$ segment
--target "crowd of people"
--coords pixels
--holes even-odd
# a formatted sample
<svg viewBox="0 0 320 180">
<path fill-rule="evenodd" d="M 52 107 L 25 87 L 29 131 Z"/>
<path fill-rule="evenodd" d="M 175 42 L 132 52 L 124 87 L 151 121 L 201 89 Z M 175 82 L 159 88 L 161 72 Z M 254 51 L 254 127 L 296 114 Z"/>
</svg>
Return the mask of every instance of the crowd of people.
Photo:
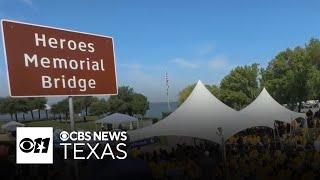
<svg viewBox="0 0 320 180">
<path fill-rule="evenodd" d="M 320 132 L 316 125 L 319 120 L 319 113 L 316 113 L 311 116 L 307 113 L 307 122 L 309 128 L 305 128 L 304 121 L 298 120 L 291 124 L 276 122 L 276 127 L 275 132 L 271 129 L 260 127 L 251 128 L 243 131 L 228 139 L 225 146 L 225 158 L 221 147 L 217 144 L 205 141 L 199 144 L 193 145 L 180 144 L 170 150 L 159 149 L 152 152 L 143 152 L 138 148 L 132 149 L 132 155 L 147 162 L 151 170 L 154 179 L 282 179 L 320 179 Z"/>
<path fill-rule="evenodd" d="M 180 144 L 173 148 L 168 152 L 167 150 L 161 149 L 157 151 L 142 153 L 137 149 L 133 149 L 133 156 L 137 158 L 143 159 L 148 164 L 151 169 L 154 180 L 155 179 L 205 179 L 208 177 L 212 177 L 212 174 L 215 174 L 214 170 L 218 172 L 219 170 L 222 175 L 222 169 L 214 169 L 218 163 L 221 159 L 221 156 L 219 156 L 219 146 L 212 144 L 202 144 L 193 146 L 184 144 Z"/>
<path fill-rule="evenodd" d="M 307 119 L 307 121 L 308 127 L 313 128 L 320 128 L 320 110 L 316 111 L 313 114 L 313 111 L 309 109 L 306 113 Z"/>
<path fill-rule="evenodd" d="M 184 144 L 178 145 L 170 151 L 163 150 L 141 153 L 138 148 L 133 150 L 133 155 L 138 158 L 142 159 L 147 162 L 155 179 L 226 179 L 227 175 L 231 179 L 278 179 L 282 178 L 291 179 L 320 179 L 320 174 L 319 170 L 320 166 L 320 152 L 316 150 L 311 141 L 305 140 L 305 136 L 304 132 L 300 132 L 292 136 L 283 136 L 279 142 L 274 142 L 271 136 L 249 135 L 232 137 L 226 146 L 226 161 L 223 161 L 223 156 L 218 145 L 206 142 L 202 144 L 193 146 Z M 314 133 L 313 140 L 320 140 L 319 133 Z"/>
<path fill-rule="evenodd" d="M 259 135 L 248 135 L 244 137 L 235 137 L 238 138 L 243 138 L 243 144 L 236 143 L 231 145 L 227 154 L 227 166 L 228 174 L 234 179 L 278 179 L 282 178 L 289 179 L 315 179 L 320 177 L 320 174 L 318 170 L 320 167 L 320 153 L 315 144 L 315 142 L 319 142 L 320 138 L 318 131 L 309 132 L 304 129 L 293 134 L 283 134 L 279 139 L 279 141 L 272 140 L 272 137 L 259 137 Z"/>
</svg>

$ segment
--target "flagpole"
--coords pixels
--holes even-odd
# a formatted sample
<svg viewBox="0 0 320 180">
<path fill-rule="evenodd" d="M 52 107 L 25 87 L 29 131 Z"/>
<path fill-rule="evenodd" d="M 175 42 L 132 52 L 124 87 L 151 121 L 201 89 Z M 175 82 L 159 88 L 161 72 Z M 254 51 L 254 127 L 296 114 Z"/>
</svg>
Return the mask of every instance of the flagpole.
<svg viewBox="0 0 320 180">
<path fill-rule="evenodd" d="M 167 99 L 168 111 L 171 112 L 171 109 L 169 95 L 169 81 L 168 74 L 167 71 L 165 76 L 166 82 L 166 91 Z"/>
</svg>

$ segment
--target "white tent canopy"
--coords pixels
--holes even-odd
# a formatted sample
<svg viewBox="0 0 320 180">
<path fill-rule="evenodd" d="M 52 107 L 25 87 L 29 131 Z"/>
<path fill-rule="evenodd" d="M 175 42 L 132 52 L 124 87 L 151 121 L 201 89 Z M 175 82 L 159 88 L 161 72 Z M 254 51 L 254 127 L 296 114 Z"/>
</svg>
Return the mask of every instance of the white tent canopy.
<svg viewBox="0 0 320 180">
<path fill-rule="evenodd" d="M 117 123 L 125 123 L 129 122 L 138 121 L 138 119 L 134 117 L 124 114 L 119 113 L 115 113 L 113 114 L 112 114 L 96 121 L 96 123 L 108 124 L 109 122 L 110 124 Z"/>
<path fill-rule="evenodd" d="M 1 128 L 6 130 L 9 131 L 16 131 L 16 127 L 23 127 L 26 125 L 15 121 L 10 121 L 6 123 L 1 126 Z"/>
<path fill-rule="evenodd" d="M 274 128 L 274 121 L 276 120 L 291 123 L 291 121 L 296 119 L 299 118 L 305 118 L 305 114 L 292 111 L 279 104 L 279 103 L 272 98 L 265 88 L 263 88 L 263 89 L 257 98 L 250 104 L 246 107 L 240 111 L 241 116 L 247 116 L 250 120 L 252 124 L 252 126 L 266 126 L 272 128 Z"/>
<path fill-rule="evenodd" d="M 240 117 L 238 112 L 224 104 L 209 92 L 201 81 L 198 81 L 197 85 L 186 100 L 176 111 L 172 112 L 169 116 L 155 124 L 144 128 L 129 132 L 130 137 L 132 141 L 155 136 L 187 136 L 201 138 L 220 143 L 221 139 L 216 132 L 219 127 L 223 128 L 224 137 L 227 138 L 247 127 L 250 125 L 248 118 Z"/>
</svg>

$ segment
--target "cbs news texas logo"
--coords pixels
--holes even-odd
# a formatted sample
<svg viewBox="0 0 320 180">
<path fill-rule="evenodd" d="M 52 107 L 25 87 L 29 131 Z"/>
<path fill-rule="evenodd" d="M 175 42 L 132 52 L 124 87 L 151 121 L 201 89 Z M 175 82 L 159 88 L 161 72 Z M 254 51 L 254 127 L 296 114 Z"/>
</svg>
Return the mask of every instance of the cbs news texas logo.
<svg viewBox="0 0 320 180">
<path fill-rule="evenodd" d="M 53 128 L 51 127 L 17 127 L 16 148 L 17 146 L 16 155 L 16 163 L 19 164 L 52 164 L 53 162 Z"/>
</svg>

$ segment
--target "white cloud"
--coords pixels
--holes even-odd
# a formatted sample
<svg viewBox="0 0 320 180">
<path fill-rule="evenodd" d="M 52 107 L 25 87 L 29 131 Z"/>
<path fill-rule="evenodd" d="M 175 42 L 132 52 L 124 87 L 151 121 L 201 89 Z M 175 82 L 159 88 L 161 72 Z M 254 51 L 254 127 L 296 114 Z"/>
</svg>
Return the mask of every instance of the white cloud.
<svg viewBox="0 0 320 180">
<path fill-rule="evenodd" d="M 36 7 L 36 3 L 34 3 L 34 0 L 20 0 L 20 1 L 31 9 L 36 12 L 39 10 L 37 6 Z"/>
<path fill-rule="evenodd" d="M 33 6 L 33 1 L 31 0 L 21 0 L 22 2 L 31 7 Z"/>
<path fill-rule="evenodd" d="M 162 84 L 165 82 L 164 75 L 159 69 L 141 64 L 137 63 L 121 63 L 123 64 L 119 64 L 120 71 L 118 71 L 118 81 L 120 86 L 123 85 L 129 85 L 129 86 L 134 88 L 135 91 L 143 94 L 147 96 L 149 101 L 154 102 L 166 101 L 165 100 L 165 94 L 162 90 L 165 86 Z"/>
<path fill-rule="evenodd" d="M 119 64 L 119 66 L 129 69 L 134 70 L 140 70 L 142 68 L 141 64 L 135 63 L 131 64 L 123 63 L 124 64 Z"/>
<path fill-rule="evenodd" d="M 215 47 L 215 45 L 213 44 L 205 44 L 207 45 L 203 45 L 203 46 L 199 48 L 199 54 L 202 55 L 206 55 L 212 52 Z"/>
<path fill-rule="evenodd" d="M 193 69 L 198 68 L 199 66 L 198 64 L 191 62 L 182 58 L 177 58 L 173 60 L 172 61 L 172 62 L 182 67 Z"/>
<path fill-rule="evenodd" d="M 215 70 L 221 69 L 225 69 L 229 67 L 228 57 L 227 59 L 227 57 L 222 55 L 217 55 L 219 56 L 215 56 L 212 60 L 209 61 L 209 67 Z"/>
<path fill-rule="evenodd" d="M 135 63 L 128 64 L 126 63 L 122 64 L 119 64 L 120 67 L 126 70 L 122 71 L 122 72 L 126 72 L 120 75 L 126 74 L 126 76 L 129 76 L 130 74 L 130 78 L 129 79 L 134 77 L 136 79 L 142 80 L 146 81 L 149 80 L 150 76 L 146 73 L 145 73 L 141 64 Z M 119 74 L 119 71 L 118 72 Z"/>
</svg>

